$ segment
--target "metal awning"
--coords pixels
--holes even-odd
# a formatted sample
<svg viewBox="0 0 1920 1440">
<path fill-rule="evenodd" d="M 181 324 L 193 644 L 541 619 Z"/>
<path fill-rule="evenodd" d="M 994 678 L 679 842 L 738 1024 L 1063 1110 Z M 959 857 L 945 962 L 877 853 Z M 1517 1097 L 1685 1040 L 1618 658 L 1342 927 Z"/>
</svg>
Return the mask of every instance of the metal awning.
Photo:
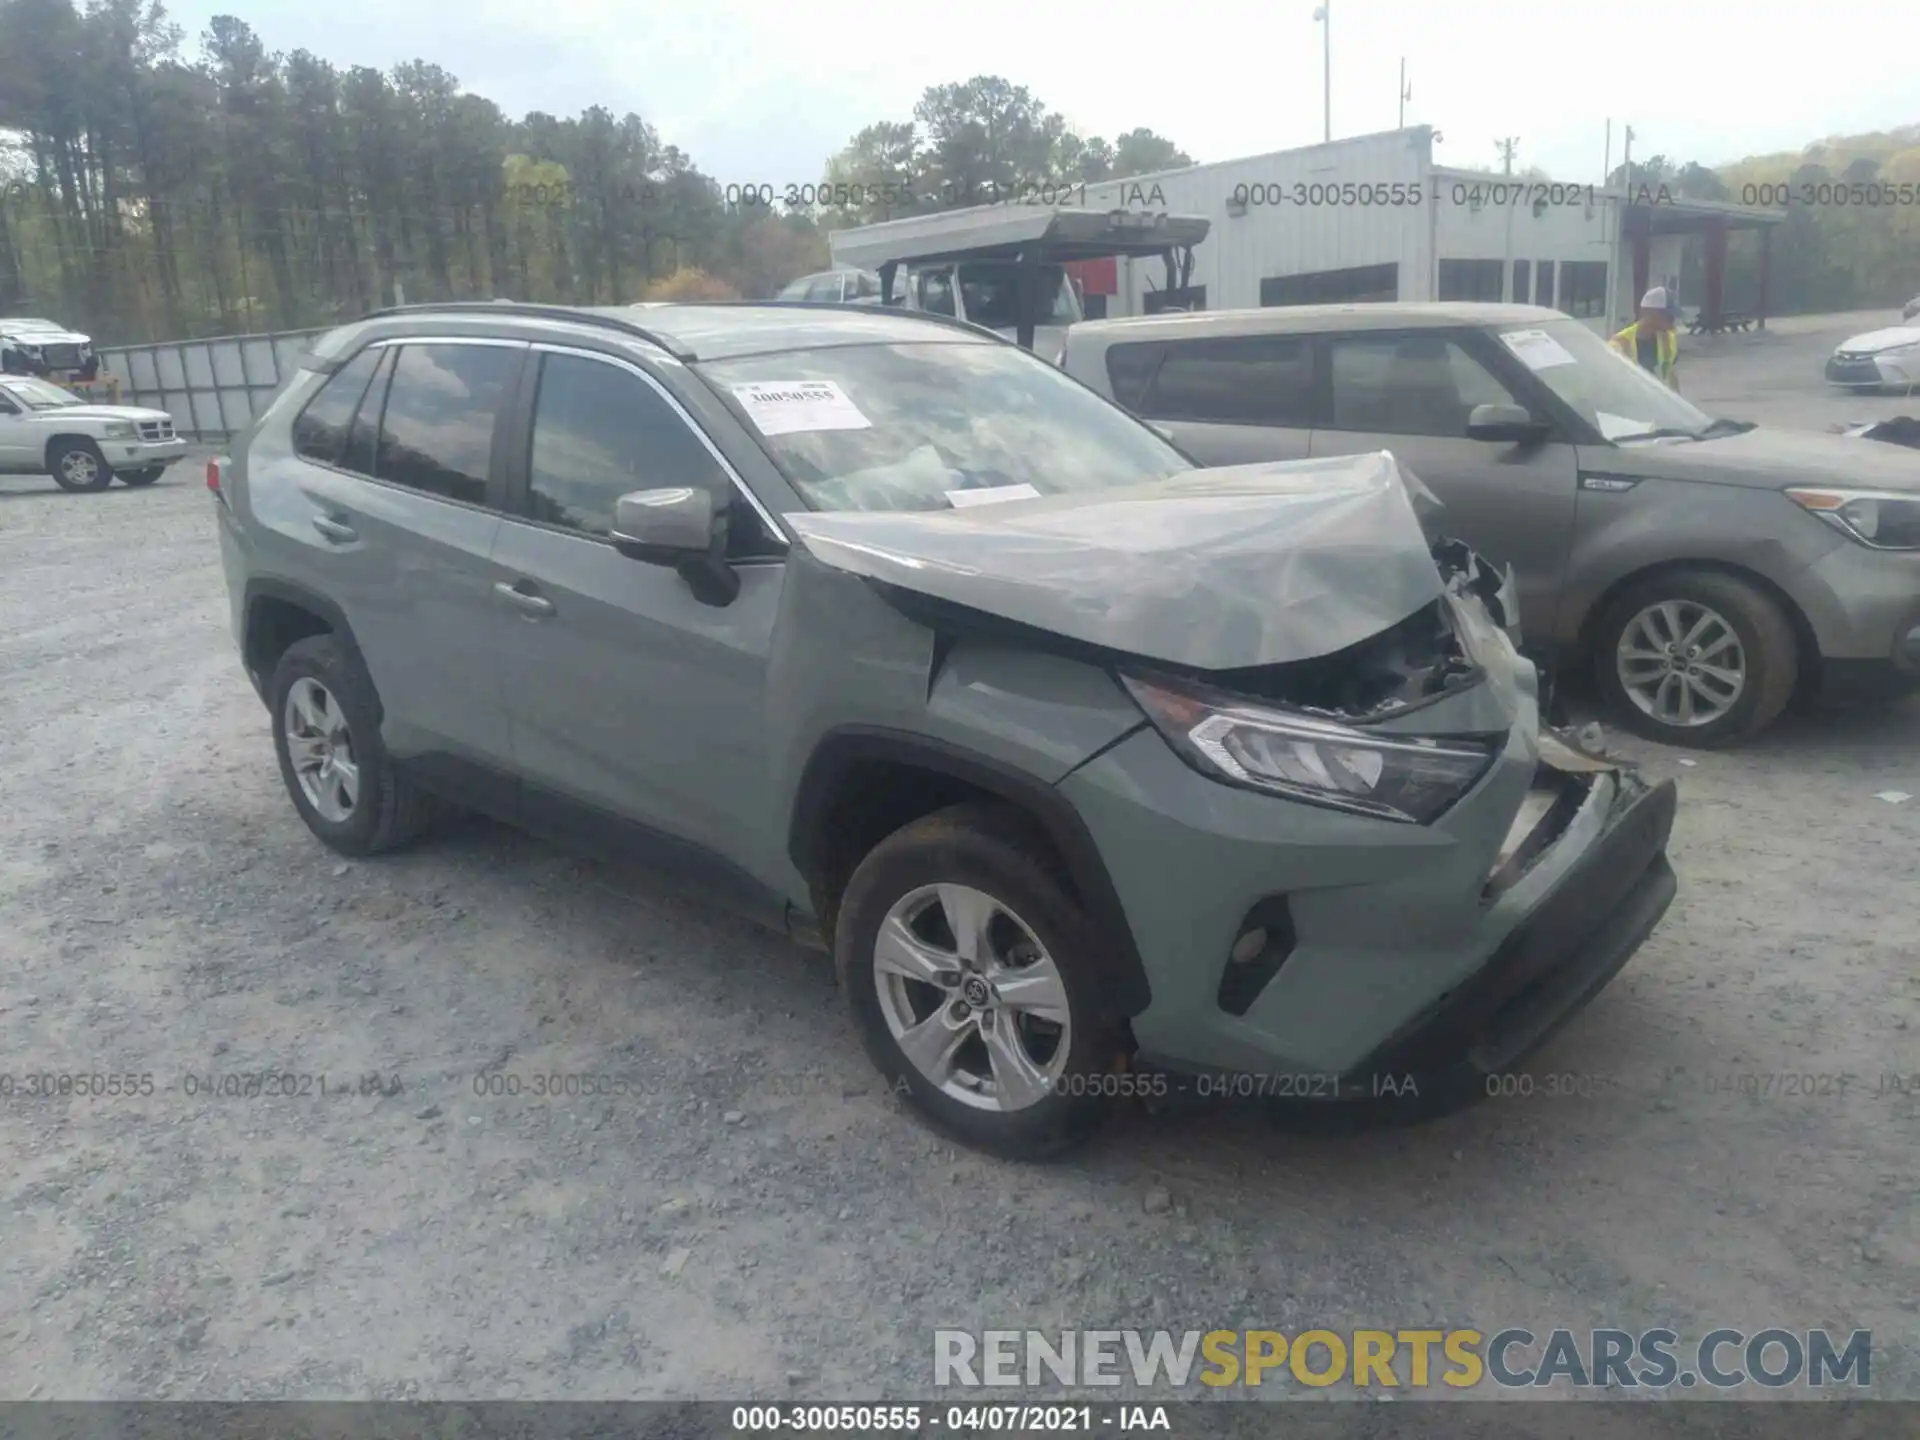
<svg viewBox="0 0 1920 1440">
<path fill-rule="evenodd" d="M 1016 206 L 994 206 L 908 217 L 830 234 L 830 253 L 835 264 L 875 270 L 888 263 L 915 265 L 949 261 L 1020 258 L 1024 254 L 1055 263 L 1117 255 L 1153 255 L 1200 244 L 1211 226 L 1205 217 L 1168 215 L 1122 210 L 1102 211 Z"/>
</svg>

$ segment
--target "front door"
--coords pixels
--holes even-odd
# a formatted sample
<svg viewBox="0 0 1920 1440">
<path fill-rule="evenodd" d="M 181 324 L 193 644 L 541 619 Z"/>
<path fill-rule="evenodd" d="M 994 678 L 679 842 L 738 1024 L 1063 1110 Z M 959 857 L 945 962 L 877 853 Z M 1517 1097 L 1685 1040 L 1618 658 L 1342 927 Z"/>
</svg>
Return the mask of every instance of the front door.
<svg viewBox="0 0 1920 1440">
<path fill-rule="evenodd" d="M 1389 451 L 1446 505 L 1440 526 L 1498 566 L 1512 565 L 1518 586 L 1522 629 L 1531 649 L 1550 642 L 1572 538 L 1579 485 L 1575 447 L 1562 436 L 1525 444 L 1468 439 L 1467 418 L 1477 404 L 1518 404 L 1508 386 L 1486 363 L 1472 334 L 1428 330 L 1336 336 L 1324 341 L 1328 383 L 1310 447 L 1314 457 Z"/>
<path fill-rule="evenodd" d="M 40 469 L 43 464 L 42 441 L 33 431 L 25 416 L 24 408 L 0 388 L 0 474 L 17 473 Z"/>
<path fill-rule="evenodd" d="M 497 601 L 504 618 L 501 653 L 514 750 L 529 824 L 558 832 L 604 825 L 606 839 L 623 848 L 667 840 L 653 858 L 697 865 L 718 853 L 738 853 L 764 807 L 764 682 L 785 565 L 770 557 L 742 557 L 740 595 L 723 608 L 702 604 L 674 568 L 627 558 L 610 541 L 616 499 L 635 490 L 699 486 L 731 500 L 731 478 L 688 417 L 640 367 L 590 352 L 542 347 L 522 498 L 502 530 L 493 558 L 507 575 Z M 736 504 L 733 518 L 743 540 L 756 534 L 752 514 Z"/>
</svg>

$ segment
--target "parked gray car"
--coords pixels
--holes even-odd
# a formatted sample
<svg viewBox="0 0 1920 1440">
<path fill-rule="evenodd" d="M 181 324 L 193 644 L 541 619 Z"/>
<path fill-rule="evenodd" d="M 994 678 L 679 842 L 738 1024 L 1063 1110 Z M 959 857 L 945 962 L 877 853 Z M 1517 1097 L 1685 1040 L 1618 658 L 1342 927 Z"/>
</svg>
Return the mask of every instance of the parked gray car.
<svg viewBox="0 0 1920 1440">
<path fill-rule="evenodd" d="M 1513 597 L 1470 550 L 1422 528 L 1433 507 L 1385 455 L 1199 471 L 1149 428 L 1018 346 L 952 321 L 849 307 L 690 305 L 598 312 L 490 304 L 387 311 L 329 336 L 209 479 L 240 655 L 264 703 L 291 803 L 326 846 L 360 856 L 413 837 L 450 801 L 592 849 L 633 852 L 834 955 L 855 1023 L 879 1069 L 948 1133 L 1003 1154 L 1039 1155 L 1082 1135 L 1121 1097 L 1256 1094 L 1334 1103 L 1475 1092 L 1598 993 L 1658 922 L 1675 890 L 1665 854 L 1676 794 L 1539 729 L 1536 676 L 1500 626 Z"/>
<path fill-rule="evenodd" d="M 1439 496 L 1454 534 L 1517 575 L 1525 648 L 1548 668 L 1590 672 L 1615 716 L 1639 733 L 1670 743 L 1712 747 L 1761 730 L 1799 693 L 1898 695 L 1920 687 L 1920 455 L 1856 438 L 1762 428 L 1712 417 L 1613 351 L 1581 322 L 1546 308 L 1476 304 L 1376 304 L 1216 312 L 1084 323 L 1071 330 L 1063 364 L 1070 374 L 1153 422 L 1204 465 L 1390 451 Z"/>
</svg>

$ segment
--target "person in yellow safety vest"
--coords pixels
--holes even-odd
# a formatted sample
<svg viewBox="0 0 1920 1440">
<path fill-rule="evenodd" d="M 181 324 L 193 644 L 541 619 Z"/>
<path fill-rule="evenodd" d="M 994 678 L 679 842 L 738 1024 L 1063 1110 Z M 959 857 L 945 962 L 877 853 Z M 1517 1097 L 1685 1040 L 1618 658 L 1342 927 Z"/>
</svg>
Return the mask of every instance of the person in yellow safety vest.
<svg viewBox="0 0 1920 1440">
<path fill-rule="evenodd" d="M 1677 391 L 1677 365 L 1678 337 L 1665 287 L 1653 287 L 1641 298 L 1638 320 L 1610 338 L 1612 347 Z"/>
</svg>

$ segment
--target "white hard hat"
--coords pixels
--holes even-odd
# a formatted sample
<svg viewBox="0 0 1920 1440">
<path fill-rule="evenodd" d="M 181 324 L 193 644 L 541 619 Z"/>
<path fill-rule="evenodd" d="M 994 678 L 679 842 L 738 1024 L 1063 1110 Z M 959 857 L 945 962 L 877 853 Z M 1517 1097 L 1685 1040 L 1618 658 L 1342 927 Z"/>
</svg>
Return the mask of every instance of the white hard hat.
<svg viewBox="0 0 1920 1440">
<path fill-rule="evenodd" d="M 1665 310 L 1669 307 L 1668 293 L 1665 287 L 1657 286 L 1648 290 L 1640 301 L 1640 308 L 1650 310 Z"/>
</svg>

